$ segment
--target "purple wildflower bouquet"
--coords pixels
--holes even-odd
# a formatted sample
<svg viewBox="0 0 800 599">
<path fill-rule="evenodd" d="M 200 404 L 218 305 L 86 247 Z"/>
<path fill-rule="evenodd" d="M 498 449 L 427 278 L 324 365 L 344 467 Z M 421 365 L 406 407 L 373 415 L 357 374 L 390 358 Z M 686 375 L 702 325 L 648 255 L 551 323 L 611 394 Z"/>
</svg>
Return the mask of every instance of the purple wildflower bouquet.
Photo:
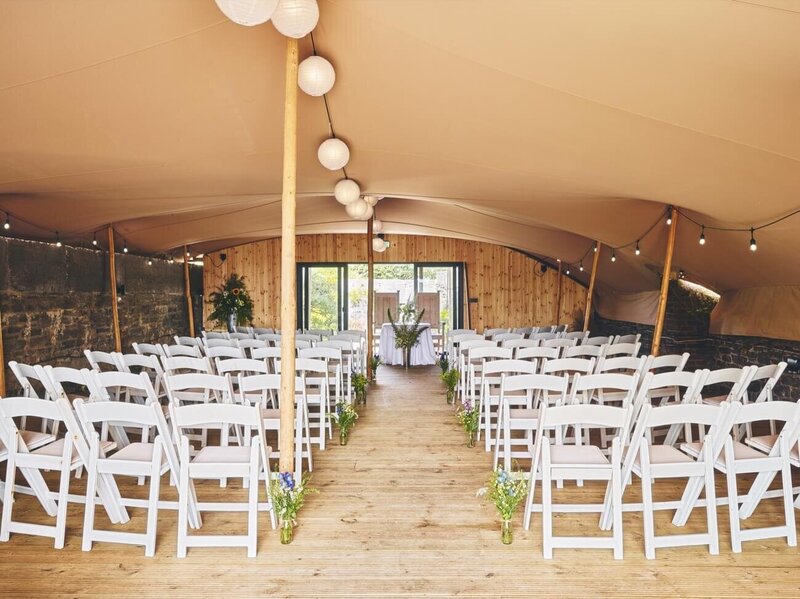
<svg viewBox="0 0 800 599">
<path fill-rule="evenodd" d="M 461 408 L 457 411 L 456 416 L 461 425 L 468 434 L 474 433 L 478 430 L 479 418 L 479 412 L 476 406 L 467 398 L 465 398 L 462 403 Z"/>
<path fill-rule="evenodd" d="M 305 497 L 309 494 L 318 493 L 317 489 L 307 486 L 311 476 L 305 472 L 298 483 L 291 472 L 276 472 L 270 483 L 270 494 L 276 514 L 283 524 L 295 525 L 298 513 L 305 501 Z"/>
</svg>

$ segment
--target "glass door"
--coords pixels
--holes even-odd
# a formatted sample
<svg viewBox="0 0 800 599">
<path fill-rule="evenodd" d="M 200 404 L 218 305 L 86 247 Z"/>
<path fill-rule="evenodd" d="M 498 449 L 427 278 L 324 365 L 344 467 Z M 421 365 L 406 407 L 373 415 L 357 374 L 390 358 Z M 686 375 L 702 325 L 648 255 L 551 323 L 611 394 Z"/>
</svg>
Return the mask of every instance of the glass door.
<svg viewBox="0 0 800 599">
<path fill-rule="evenodd" d="M 298 328 L 307 329 L 321 329 L 340 330 L 348 328 L 346 305 L 347 273 L 346 265 L 314 265 L 298 264 Z"/>
</svg>

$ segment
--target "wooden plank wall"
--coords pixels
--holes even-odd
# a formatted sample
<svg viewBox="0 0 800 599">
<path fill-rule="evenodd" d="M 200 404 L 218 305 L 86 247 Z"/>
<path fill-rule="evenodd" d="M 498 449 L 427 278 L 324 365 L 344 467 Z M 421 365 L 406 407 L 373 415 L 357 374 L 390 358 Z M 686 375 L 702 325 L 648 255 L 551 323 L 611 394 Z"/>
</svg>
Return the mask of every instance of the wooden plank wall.
<svg viewBox="0 0 800 599">
<path fill-rule="evenodd" d="M 552 267 L 542 274 L 539 262 L 513 250 L 497 245 L 458 239 L 424 236 L 390 235 L 391 246 L 385 253 L 375 253 L 375 262 L 403 263 L 408 262 L 466 262 L 469 283 L 468 297 L 478 298 L 478 304 L 469 304 L 471 327 L 480 330 L 489 327 L 532 326 L 574 322 L 575 313 L 585 308 L 586 288 L 568 277 L 563 277 L 561 314 L 556 315 L 557 273 Z M 204 257 L 204 292 L 205 298 L 221 284 L 231 272 L 243 275 L 255 302 L 255 326 L 278 327 L 280 305 L 280 238 L 275 238 L 229 248 L 208 254 Z M 363 235 L 347 234 L 319 234 L 297 236 L 297 262 L 366 262 L 366 246 Z M 224 263 L 220 258 L 221 252 L 228 256 Z"/>
</svg>

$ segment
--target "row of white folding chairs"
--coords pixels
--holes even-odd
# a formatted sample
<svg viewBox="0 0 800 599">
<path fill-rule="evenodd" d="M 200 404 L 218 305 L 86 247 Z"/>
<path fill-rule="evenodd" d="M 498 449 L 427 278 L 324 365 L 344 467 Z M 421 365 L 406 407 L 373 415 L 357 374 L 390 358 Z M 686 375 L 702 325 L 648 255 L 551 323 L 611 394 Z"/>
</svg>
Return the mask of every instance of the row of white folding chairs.
<svg viewBox="0 0 800 599">
<path fill-rule="evenodd" d="M 277 525 L 267 489 L 265 502 L 258 502 L 259 479 L 267 481 L 270 472 L 268 452 L 264 442 L 261 405 L 245 406 L 230 402 L 189 406 L 171 405 L 169 426 L 147 376 L 124 373 L 98 373 L 85 371 L 106 393 L 105 401 L 97 397 L 92 401 L 78 399 L 72 404 L 65 396 L 52 401 L 26 397 L 0 399 L 0 434 L 5 445 L 0 457 L 7 462 L 0 539 L 6 541 L 12 532 L 54 537 L 56 549 L 64 546 L 67 505 L 69 501 L 86 502 L 82 549 L 89 551 L 94 541 L 117 542 L 144 546 L 146 555 L 154 555 L 158 508 L 178 509 L 178 557 L 185 556 L 187 546 L 246 546 L 250 557 L 256 555 L 258 510 L 268 511 L 273 529 Z M 198 478 L 220 479 L 230 476 L 240 478 L 249 489 L 247 504 L 198 502 L 192 480 Z M 248 511 L 248 532 L 246 536 L 188 535 L 188 527 L 200 528 L 202 511 Z M 147 507 L 148 513 L 146 533 L 95 529 L 94 512 L 98 498 L 113 525 L 125 524 L 130 518 L 125 507 Z M 35 495 L 48 515 L 55 518 L 55 526 L 29 524 L 13 520 L 14 492 Z M 210 459 L 202 449 L 191 459 L 186 431 L 199 427 L 220 428 L 220 445 L 208 448 Z M 122 498 L 113 475 L 151 477 L 148 500 Z M 26 431 L 19 422 L 29 418 L 56 421 L 64 426 L 64 436 Z M 121 430 L 133 424 L 143 431 L 141 441 L 131 443 L 122 435 L 112 442 L 102 440 L 95 426 Z M 70 473 L 85 466 L 88 472 L 86 496 L 80 497 L 69 494 Z M 112 388 L 124 386 L 148 397 L 143 404 L 109 401 Z M 178 487 L 178 503 L 159 500 L 160 477 L 167 472 Z M 50 492 L 41 471 L 60 471 L 58 492 Z M 229 429 L 246 430 L 250 435 L 237 446 L 229 445 Z M 30 486 L 14 485 L 17 468 Z M 154 439 L 149 438 L 149 430 L 155 431 Z M 247 448 L 246 456 L 240 448 Z"/>
<path fill-rule="evenodd" d="M 789 546 L 796 546 L 793 492 L 790 468 L 800 466 L 798 458 L 798 438 L 800 434 L 800 403 L 776 401 L 758 405 L 730 401 L 715 405 L 684 403 L 661 406 L 643 405 L 637 416 L 635 403 L 620 407 L 588 404 L 542 405 L 536 424 L 535 440 L 530 450 L 532 462 L 523 524 L 528 529 L 533 511 L 542 511 L 544 558 L 551 558 L 554 547 L 612 547 L 616 559 L 622 558 L 622 511 L 643 511 L 645 556 L 653 559 L 657 548 L 706 544 L 713 555 L 719 552 L 716 508 L 718 504 L 728 504 L 732 551 L 740 553 L 742 541 L 768 538 L 785 537 Z M 612 531 L 612 537 L 554 537 L 552 513 L 556 511 L 571 512 L 601 512 L 601 529 Z M 601 480 L 607 483 L 603 504 L 553 504 L 551 482 L 555 480 L 560 485 L 566 480 Z M 654 511 L 664 509 L 676 509 L 673 525 L 685 526 L 693 507 L 706 506 L 707 530 L 700 534 L 655 535 Z M 783 523 L 777 526 L 741 528 L 740 521 L 749 517 L 763 498 L 779 496 L 783 503 Z M 664 427 L 687 429 L 693 425 L 710 430 L 700 441 L 654 443 L 655 430 Z M 661 478 L 685 478 L 687 482 L 681 501 L 653 502 L 653 482 Z M 565 430 L 591 428 L 616 430 L 609 453 L 595 445 L 583 443 L 583 437 L 575 432 L 572 445 L 565 440 Z M 747 438 L 745 442 L 736 441 L 732 434 L 738 427 L 771 420 L 781 422 L 780 434 Z M 641 478 L 643 503 L 623 504 L 624 489 L 634 473 Z M 729 497 L 717 499 L 714 483 L 714 470 L 725 473 Z M 737 474 L 755 474 L 756 478 L 745 496 L 738 495 Z M 542 504 L 535 504 L 534 498 L 537 479 L 542 481 Z M 779 473 L 781 477 L 781 489 L 770 493 L 767 488 Z M 548 384 L 554 390 L 565 382 L 552 381 Z"/>
</svg>

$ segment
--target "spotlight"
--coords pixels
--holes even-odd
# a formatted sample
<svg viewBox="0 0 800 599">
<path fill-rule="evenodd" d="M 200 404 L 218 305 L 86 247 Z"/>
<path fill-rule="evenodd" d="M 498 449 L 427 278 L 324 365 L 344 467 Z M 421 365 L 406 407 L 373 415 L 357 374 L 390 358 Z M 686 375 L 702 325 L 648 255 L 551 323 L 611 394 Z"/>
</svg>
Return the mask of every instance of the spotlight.
<svg viewBox="0 0 800 599">
<path fill-rule="evenodd" d="M 701 234 L 699 238 L 699 244 L 701 245 L 705 245 L 706 241 L 706 239 L 704 233 L 704 225 L 701 229 Z"/>
<path fill-rule="evenodd" d="M 754 237 L 754 230 L 752 227 L 750 230 L 751 234 L 750 245 L 750 249 L 753 253 L 757 250 L 757 246 L 756 241 Z"/>
</svg>

